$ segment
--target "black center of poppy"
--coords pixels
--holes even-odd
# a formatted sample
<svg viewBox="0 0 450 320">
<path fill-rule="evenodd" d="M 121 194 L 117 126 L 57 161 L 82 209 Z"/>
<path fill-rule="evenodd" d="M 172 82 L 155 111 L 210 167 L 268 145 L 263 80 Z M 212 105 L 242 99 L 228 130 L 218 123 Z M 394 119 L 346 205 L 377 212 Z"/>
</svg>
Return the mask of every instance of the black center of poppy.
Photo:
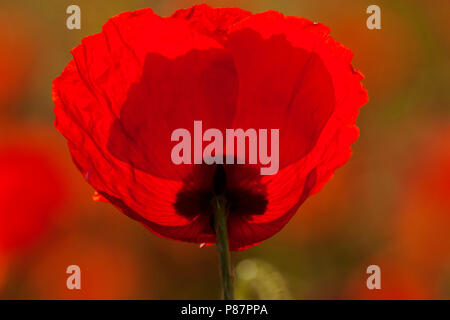
<svg viewBox="0 0 450 320">
<path fill-rule="evenodd" d="M 185 181 L 183 186 L 177 194 L 174 206 L 178 213 L 183 216 L 190 218 L 194 218 L 199 215 L 210 218 L 211 232 L 214 232 L 213 209 L 211 203 L 214 197 L 219 196 L 223 196 L 226 201 L 229 217 L 242 217 L 265 214 L 267 206 L 267 196 L 265 187 L 260 182 L 260 177 L 259 170 L 249 167 L 233 165 L 222 165 L 220 164 L 213 167 L 205 165 L 201 165 L 196 173 L 196 179 L 189 179 Z"/>
<path fill-rule="evenodd" d="M 218 164 L 214 173 L 213 181 L 214 193 L 217 195 L 222 195 L 226 190 L 226 173 L 223 165 L 219 165 Z"/>
</svg>

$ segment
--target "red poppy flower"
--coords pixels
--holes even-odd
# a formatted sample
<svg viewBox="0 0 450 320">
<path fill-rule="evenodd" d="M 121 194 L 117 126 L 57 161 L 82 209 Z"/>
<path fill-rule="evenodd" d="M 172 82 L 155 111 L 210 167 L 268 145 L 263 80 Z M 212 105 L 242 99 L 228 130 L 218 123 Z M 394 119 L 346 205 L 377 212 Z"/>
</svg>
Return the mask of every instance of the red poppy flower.
<svg viewBox="0 0 450 320">
<path fill-rule="evenodd" d="M 56 127 L 67 139 L 74 161 L 86 179 L 101 195 L 124 213 L 143 224 L 154 233 L 172 239 L 198 243 L 215 243 L 210 202 L 219 183 L 230 205 L 227 222 L 230 248 L 234 250 L 243 249 L 269 238 L 285 225 L 308 196 L 320 190 L 336 169 L 350 158 L 350 146 L 359 135 L 355 123 L 359 107 L 367 102 L 367 94 L 360 82 L 363 76 L 351 66 L 352 52 L 329 37 L 329 28 L 302 18 L 288 17 L 273 11 L 257 14 L 234 8 L 216 9 L 201 5 L 175 12 L 171 17 L 163 18 L 146 9 L 121 14 L 108 20 L 101 33 L 86 38 L 72 51 L 73 59 L 53 84 L 53 98 L 55 103 Z M 171 133 L 178 128 L 192 128 L 194 120 L 202 120 L 204 130 L 215 127 L 225 133 L 225 128 L 256 128 L 279 129 L 279 171 L 274 175 L 263 176 L 259 174 L 259 165 L 225 165 L 189 164 L 175 165 L 171 160 Z"/>
</svg>

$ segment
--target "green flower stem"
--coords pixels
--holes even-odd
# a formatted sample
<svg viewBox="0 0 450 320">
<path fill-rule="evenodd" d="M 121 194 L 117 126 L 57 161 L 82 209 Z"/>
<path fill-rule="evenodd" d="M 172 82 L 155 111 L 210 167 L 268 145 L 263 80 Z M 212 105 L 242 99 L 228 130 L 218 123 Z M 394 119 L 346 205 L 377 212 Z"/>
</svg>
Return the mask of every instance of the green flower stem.
<svg viewBox="0 0 450 320">
<path fill-rule="evenodd" d="M 225 197 L 221 195 L 222 196 L 217 196 L 213 199 L 214 217 L 216 236 L 216 242 L 218 254 L 223 293 L 224 300 L 234 300 L 233 280 L 228 239 L 227 228 L 227 206 Z"/>
</svg>

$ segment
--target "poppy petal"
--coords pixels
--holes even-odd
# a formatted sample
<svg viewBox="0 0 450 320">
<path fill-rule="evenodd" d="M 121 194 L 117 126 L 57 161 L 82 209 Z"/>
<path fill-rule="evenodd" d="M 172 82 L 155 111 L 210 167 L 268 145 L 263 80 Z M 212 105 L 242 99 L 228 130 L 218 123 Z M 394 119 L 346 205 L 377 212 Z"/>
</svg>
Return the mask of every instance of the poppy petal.
<svg viewBox="0 0 450 320">
<path fill-rule="evenodd" d="M 283 84 L 275 94 L 289 88 L 298 99 L 296 110 L 294 103 L 286 107 L 275 102 L 283 101 L 282 93 L 278 98 L 267 97 L 274 92 L 271 88 L 273 75 L 281 70 L 271 70 L 271 65 L 275 64 L 276 55 L 283 55 L 282 50 L 255 50 L 255 55 L 264 56 L 265 61 L 271 61 L 269 53 L 274 51 L 273 63 L 267 63 L 257 78 L 248 71 L 250 96 L 266 95 L 259 100 L 258 108 L 265 110 L 262 116 L 255 117 L 252 110 L 238 104 L 237 116 L 235 122 L 245 127 L 255 126 L 255 121 L 265 121 L 270 125 L 279 118 L 280 132 L 280 170 L 276 175 L 264 177 L 261 181 L 267 191 L 267 209 L 263 215 L 254 215 L 241 219 L 240 223 L 234 223 L 230 232 L 237 235 L 229 237 L 239 242 L 232 247 L 242 249 L 266 239 L 278 232 L 289 220 L 308 196 L 318 192 L 331 177 L 335 170 L 347 162 L 351 154 L 350 146 L 357 139 L 359 132 L 355 124 L 358 109 L 368 101 L 367 92 L 361 85 L 362 75 L 351 66 L 352 52 L 328 36 L 328 29 L 324 26 L 300 18 L 286 17 L 274 11 L 253 16 L 234 26 L 238 30 L 246 30 L 248 42 L 252 37 L 255 41 L 250 47 L 264 46 L 264 38 L 268 39 L 266 45 L 271 44 L 270 49 L 277 45 L 276 35 L 283 35 L 278 42 L 280 48 L 289 47 L 280 40 L 288 40 L 293 48 L 301 48 L 310 52 L 310 58 L 303 65 L 301 72 L 316 71 L 319 64 L 325 67 L 322 71 L 324 78 L 332 81 L 330 87 L 323 87 L 331 83 L 317 79 L 317 83 L 311 87 L 306 83 L 296 91 L 296 87 Z M 246 73 L 242 71 L 256 58 L 248 59 L 244 57 L 243 69 L 237 61 L 236 66 L 240 81 L 240 99 L 242 99 Z M 263 86 L 267 86 L 267 90 L 251 89 L 255 81 Z M 290 133 L 282 140 L 282 133 L 285 129 Z M 305 101 L 310 103 L 307 110 L 302 109 Z M 327 95 L 333 96 L 333 101 L 322 98 Z M 284 74 L 282 79 L 294 79 L 296 76 L 289 77 Z M 250 33 L 249 29 L 256 30 L 257 34 Z M 309 84 L 315 80 L 307 77 Z M 233 32 L 230 37 L 231 43 L 234 39 Z M 264 118 L 266 113 L 270 114 L 270 118 Z M 298 117 L 292 116 L 297 110 Z M 308 121 L 301 122 L 305 116 Z M 235 48 L 235 52 L 240 52 L 239 48 Z M 257 79 L 266 79 L 266 83 Z M 319 104 L 323 103 L 322 112 Z M 283 149 L 283 142 L 287 148 Z M 306 139 L 301 137 L 306 134 Z"/>
<path fill-rule="evenodd" d="M 231 122 L 230 108 L 215 109 L 220 101 L 227 105 L 233 97 L 233 70 L 229 68 L 229 58 L 220 51 L 221 45 L 211 38 L 199 34 L 186 27 L 186 22 L 160 18 L 149 9 L 129 13 L 125 13 L 109 20 L 104 27 L 102 33 L 85 38 L 80 45 L 72 51 L 74 58 L 53 84 L 53 95 L 56 117 L 55 126 L 67 138 L 73 159 L 87 181 L 98 191 L 121 199 L 148 220 L 165 225 L 183 225 L 191 221 L 179 215 L 173 208 L 173 202 L 182 183 L 178 180 L 187 170 L 175 169 L 166 152 L 155 152 L 156 148 L 149 148 L 150 155 L 141 146 L 168 144 L 166 140 L 158 142 L 162 136 L 173 130 L 159 122 L 164 117 L 177 120 L 171 126 L 187 127 L 193 116 L 206 120 L 205 126 L 224 127 L 227 121 Z M 144 84 L 140 85 L 140 80 L 149 80 L 143 72 L 165 61 L 160 79 L 151 79 L 155 85 L 157 80 L 178 82 L 179 86 L 172 86 L 170 92 L 166 92 L 166 103 L 175 102 L 169 99 L 177 95 L 177 89 L 184 93 L 183 105 L 195 107 L 194 113 L 188 119 L 189 110 L 178 114 L 164 110 L 150 118 L 147 101 L 139 101 L 140 97 L 147 99 L 149 95 L 143 95 Z M 132 111 L 142 112 L 134 117 L 144 119 L 151 123 L 154 136 L 149 137 L 148 132 L 141 133 L 140 127 L 131 132 L 127 130 L 137 123 L 127 120 L 129 109 L 124 110 L 127 100 Z M 206 64 L 207 74 L 200 67 L 195 74 L 193 68 L 184 70 L 170 67 L 170 59 L 183 58 L 188 53 L 195 53 L 189 62 L 197 62 L 197 67 Z M 215 77 L 229 78 L 230 85 L 217 88 Z M 200 89 L 189 87 L 190 83 L 197 85 L 197 80 L 201 75 L 206 86 Z M 214 117 L 223 109 L 223 117 Z M 116 140 L 112 143 L 110 138 L 113 134 Z M 203 96 L 203 91 L 209 91 L 209 95 Z M 144 165 L 143 160 L 150 158 L 149 162 Z M 158 177 L 149 173 L 160 173 Z M 153 56 L 154 60 L 149 61 L 149 56 Z M 161 92 L 157 98 L 163 99 Z M 133 91 L 137 95 L 129 97 Z M 221 99 L 224 94 L 229 98 Z"/>
<path fill-rule="evenodd" d="M 205 4 L 200 4 L 188 9 L 178 9 L 171 17 L 175 19 L 179 19 L 187 21 L 191 28 L 202 34 L 212 37 L 223 44 L 228 38 L 228 31 L 233 25 L 246 18 L 252 15 L 250 12 L 237 8 L 213 8 Z"/>
</svg>

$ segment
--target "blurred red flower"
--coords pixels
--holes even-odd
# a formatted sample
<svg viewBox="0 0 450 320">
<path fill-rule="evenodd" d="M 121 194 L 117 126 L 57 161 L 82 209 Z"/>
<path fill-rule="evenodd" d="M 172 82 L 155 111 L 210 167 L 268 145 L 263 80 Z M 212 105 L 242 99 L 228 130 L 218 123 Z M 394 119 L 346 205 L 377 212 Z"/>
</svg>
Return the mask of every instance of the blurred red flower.
<svg viewBox="0 0 450 320">
<path fill-rule="evenodd" d="M 54 241 L 44 248 L 32 262 L 32 266 L 28 271 L 27 280 L 34 294 L 42 299 L 134 299 L 141 298 L 141 280 L 146 278 L 141 271 L 140 263 L 133 254 L 110 239 L 104 242 L 94 241 L 88 237 L 75 236 L 69 229 L 58 241 Z M 66 271 L 69 265 L 76 265 L 80 267 L 81 277 L 81 290 L 69 290 L 66 285 L 69 275 Z M 152 292 L 146 291 L 146 299 Z M 155 271 L 151 269 L 147 272 Z"/>
<path fill-rule="evenodd" d="M 329 28 L 302 18 L 288 17 L 273 11 L 253 15 L 241 9 L 216 9 L 203 5 L 178 11 L 168 18 L 161 18 L 148 9 L 124 13 L 109 20 L 101 33 L 83 39 L 82 44 L 72 51 L 74 58 L 54 82 L 53 91 L 57 128 L 67 139 L 74 162 L 87 180 L 101 195 L 127 215 L 139 221 L 154 233 L 172 239 L 200 243 L 215 243 L 215 235 L 212 227 L 210 201 L 214 194 L 214 185 L 220 183 L 229 204 L 228 229 L 231 250 L 243 249 L 269 238 L 285 225 L 308 196 L 320 190 L 336 169 L 350 158 L 350 146 L 359 135 L 355 123 L 359 107 L 367 102 L 367 94 L 360 82 L 363 76 L 351 66 L 352 52 L 329 37 Z M 214 165 L 174 165 L 171 160 L 171 133 L 178 128 L 191 128 L 194 120 L 202 120 L 204 130 L 215 127 L 225 133 L 225 128 L 275 128 L 280 130 L 280 161 L 278 174 L 261 177 L 258 165 L 225 165 L 222 172 Z"/>
<path fill-rule="evenodd" d="M 415 145 L 416 150 L 420 150 L 406 170 L 406 178 L 403 196 L 400 200 L 396 234 L 399 252 L 406 262 L 427 276 L 430 280 L 434 277 L 439 278 L 435 282 L 439 282 L 445 271 L 450 272 L 450 196 L 450 125 L 433 127 L 431 132 L 422 134 L 422 141 Z"/>
<path fill-rule="evenodd" d="M 28 146 L 9 144 L 0 147 L 0 252 L 8 255 L 27 248 L 35 242 L 49 227 L 55 214 L 60 207 L 65 195 L 63 182 L 49 155 L 38 149 Z"/>
</svg>

